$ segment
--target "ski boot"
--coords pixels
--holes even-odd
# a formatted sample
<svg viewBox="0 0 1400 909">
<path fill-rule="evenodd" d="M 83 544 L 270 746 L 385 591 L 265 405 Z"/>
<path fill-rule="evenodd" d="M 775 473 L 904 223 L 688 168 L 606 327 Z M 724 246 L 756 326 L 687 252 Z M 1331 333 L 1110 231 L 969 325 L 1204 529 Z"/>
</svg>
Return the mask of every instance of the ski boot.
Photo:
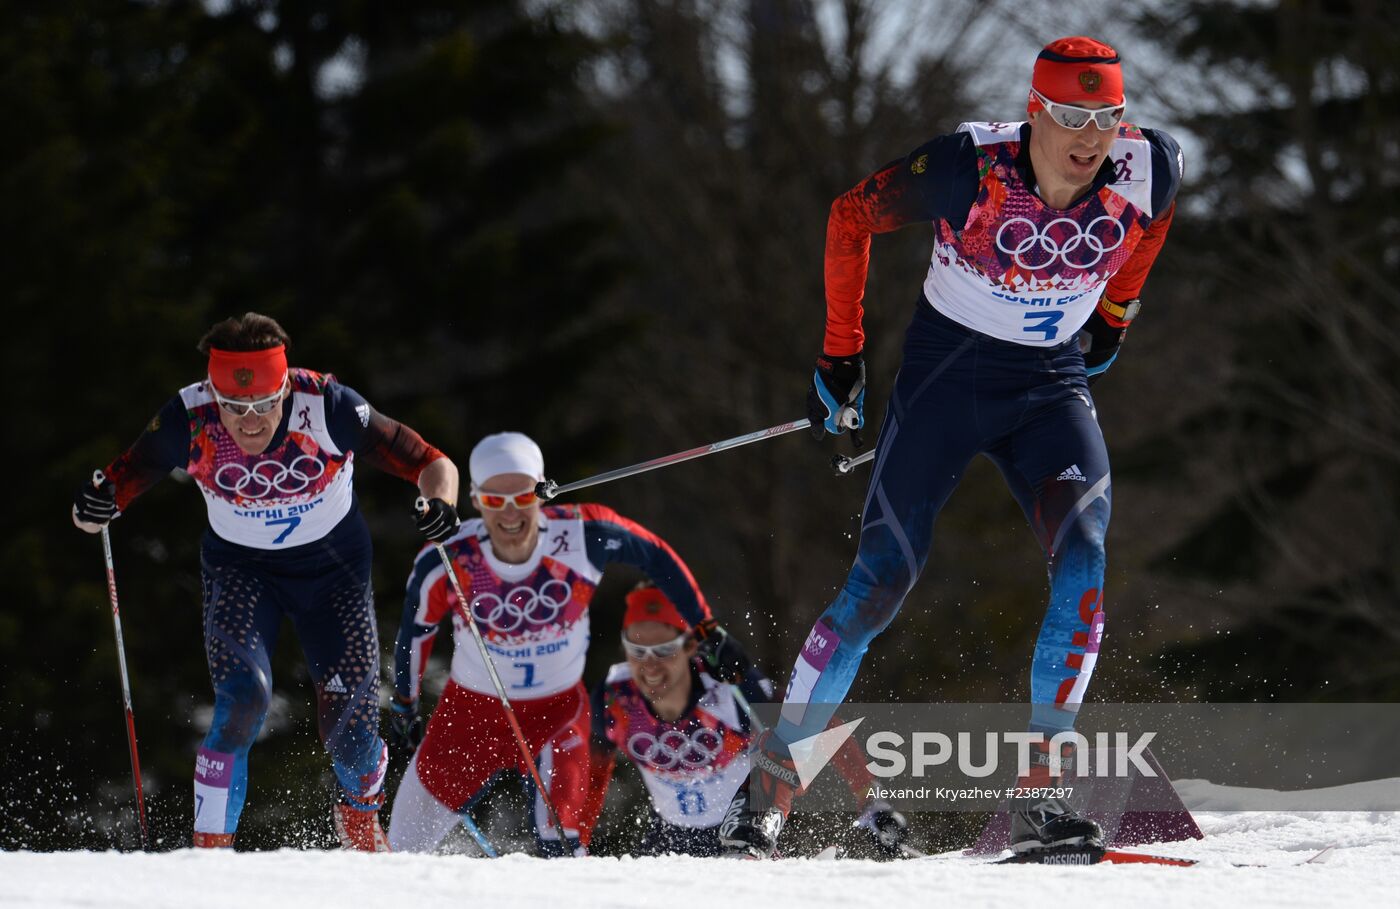
<svg viewBox="0 0 1400 909">
<path fill-rule="evenodd" d="M 195 831 L 193 835 L 193 848 L 232 848 L 234 844 L 235 834 L 212 833 Z"/>
<path fill-rule="evenodd" d="M 343 796 L 333 805 L 333 823 L 342 849 L 353 851 L 376 852 L 391 852 L 386 834 L 379 819 L 378 811 L 383 802 L 383 792 L 371 804 L 353 803 Z"/>
<path fill-rule="evenodd" d="M 786 746 L 770 732 L 765 732 L 756 743 L 751 755 L 752 771 L 735 794 L 719 828 L 719 840 L 723 854 L 729 857 L 764 859 L 772 857 L 776 849 L 778 838 L 800 784 L 794 764 Z"/>
<path fill-rule="evenodd" d="M 1010 848 L 1017 853 L 1027 853 L 1048 850 L 1091 850 L 1103 848 L 1103 832 L 1099 824 L 1078 814 L 1065 800 L 1057 798 L 1015 799 L 1011 807 Z"/>
<path fill-rule="evenodd" d="M 1082 816 L 1064 799 L 1054 793 L 1063 786 L 1061 774 L 1051 775 L 1048 751 L 1043 747 L 1032 751 L 1032 763 L 1028 775 L 1018 780 L 1017 789 L 1024 794 L 1010 799 L 1011 828 L 1009 838 L 1011 849 L 1019 855 L 1047 851 L 1087 851 L 1103 849 L 1103 831 L 1098 823 Z M 1072 767 L 1073 751 L 1067 747 L 1062 753 L 1060 767 Z"/>
</svg>

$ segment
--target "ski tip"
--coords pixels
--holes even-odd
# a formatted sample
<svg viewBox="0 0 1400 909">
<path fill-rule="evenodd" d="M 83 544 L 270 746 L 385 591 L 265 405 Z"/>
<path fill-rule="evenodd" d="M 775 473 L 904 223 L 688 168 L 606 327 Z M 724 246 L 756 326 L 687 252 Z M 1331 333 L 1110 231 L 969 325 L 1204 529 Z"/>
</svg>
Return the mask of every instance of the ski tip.
<svg viewBox="0 0 1400 909">
<path fill-rule="evenodd" d="M 1328 862 L 1335 855 L 1337 848 L 1335 844 L 1330 844 L 1306 860 L 1303 864 L 1323 864 Z"/>
</svg>

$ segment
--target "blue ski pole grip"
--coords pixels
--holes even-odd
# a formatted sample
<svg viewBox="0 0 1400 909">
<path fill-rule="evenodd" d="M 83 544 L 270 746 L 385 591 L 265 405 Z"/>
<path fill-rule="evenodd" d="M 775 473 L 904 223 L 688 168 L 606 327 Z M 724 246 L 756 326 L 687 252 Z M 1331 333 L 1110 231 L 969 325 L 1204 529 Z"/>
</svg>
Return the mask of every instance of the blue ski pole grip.
<svg viewBox="0 0 1400 909">
<path fill-rule="evenodd" d="M 846 408 L 844 402 L 838 402 L 828 388 L 822 378 L 819 370 L 814 370 L 813 377 L 814 387 L 826 413 L 823 423 L 825 430 L 834 435 L 839 434 L 845 430 L 844 412 Z"/>
</svg>

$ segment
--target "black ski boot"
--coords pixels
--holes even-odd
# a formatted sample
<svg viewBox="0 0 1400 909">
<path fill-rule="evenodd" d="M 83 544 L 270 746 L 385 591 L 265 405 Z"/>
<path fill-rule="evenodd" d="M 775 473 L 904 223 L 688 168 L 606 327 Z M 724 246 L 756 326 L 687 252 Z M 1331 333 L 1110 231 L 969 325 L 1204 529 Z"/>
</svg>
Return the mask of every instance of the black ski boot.
<svg viewBox="0 0 1400 909">
<path fill-rule="evenodd" d="M 1010 848 L 1021 854 L 1049 850 L 1103 849 L 1103 831 L 1099 824 L 1078 814 L 1065 800 L 1057 798 L 1014 799 L 1011 806 Z"/>
<path fill-rule="evenodd" d="M 785 745 L 769 732 L 764 732 L 751 752 L 752 772 L 735 794 L 718 831 L 720 844 L 724 855 L 731 857 L 765 859 L 772 857 L 776 849 L 779 835 L 800 784 L 794 765 Z"/>
<path fill-rule="evenodd" d="M 781 810 L 774 806 L 762 809 L 753 806 L 750 800 L 750 783 L 746 780 L 736 792 L 719 827 L 718 836 L 723 855 L 727 857 L 758 859 L 771 858 L 776 849 L 778 840 L 785 818 Z"/>
</svg>

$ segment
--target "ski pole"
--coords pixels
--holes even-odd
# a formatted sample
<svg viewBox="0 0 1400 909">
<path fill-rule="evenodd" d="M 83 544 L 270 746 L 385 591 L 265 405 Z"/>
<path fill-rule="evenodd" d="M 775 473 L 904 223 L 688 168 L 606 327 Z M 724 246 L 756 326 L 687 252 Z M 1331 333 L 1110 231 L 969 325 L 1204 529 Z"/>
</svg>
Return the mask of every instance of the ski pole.
<svg viewBox="0 0 1400 909">
<path fill-rule="evenodd" d="M 103 525 L 101 531 L 107 579 L 107 586 L 111 605 L 125 714 L 142 849 L 149 850 L 149 834 L 146 816 L 129 680 L 120 618 L 113 557 L 108 525 Z M 101 470 L 95 470 L 93 476 L 93 486 L 99 486 L 105 478 Z"/>
<path fill-rule="evenodd" d="M 433 542 L 434 546 L 443 564 L 446 574 L 460 605 L 465 611 L 465 624 L 469 628 L 498 695 L 509 725 L 513 732 L 525 763 L 538 789 L 540 797 L 547 810 L 550 822 L 560 837 L 561 846 L 567 846 L 565 830 L 547 790 L 504 687 L 495 667 L 475 619 L 470 610 L 452 561 L 441 543 Z M 426 497 L 419 496 L 414 506 L 421 513 L 427 510 L 428 504 Z"/>
<path fill-rule="evenodd" d="M 499 858 L 499 853 L 486 837 L 467 810 L 463 809 L 459 814 L 461 824 L 472 837 L 485 856 L 489 858 Z"/>
<path fill-rule="evenodd" d="M 660 457 L 631 466 L 617 469 L 561 486 L 549 478 L 536 484 L 536 495 L 547 503 L 559 495 L 579 489 L 604 483 L 690 460 L 755 442 L 808 428 L 811 424 L 808 418 L 771 427 L 726 440 Z"/>
<path fill-rule="evenodd" d="M 857 467 L 873 459 L 876 453 L 874 449 L 855 456 L 837 455 L 832 458 L 831 465 L 838 476 L 848 475 Z"/>
<path fill-rule="evenodd" d="M 748 715 L 756 733 L 762 733 L 766 728 L 746 697 L 738 684 L 729 683 L 729 687 L 732 695 L 743 710 Z"/>
</svg>

